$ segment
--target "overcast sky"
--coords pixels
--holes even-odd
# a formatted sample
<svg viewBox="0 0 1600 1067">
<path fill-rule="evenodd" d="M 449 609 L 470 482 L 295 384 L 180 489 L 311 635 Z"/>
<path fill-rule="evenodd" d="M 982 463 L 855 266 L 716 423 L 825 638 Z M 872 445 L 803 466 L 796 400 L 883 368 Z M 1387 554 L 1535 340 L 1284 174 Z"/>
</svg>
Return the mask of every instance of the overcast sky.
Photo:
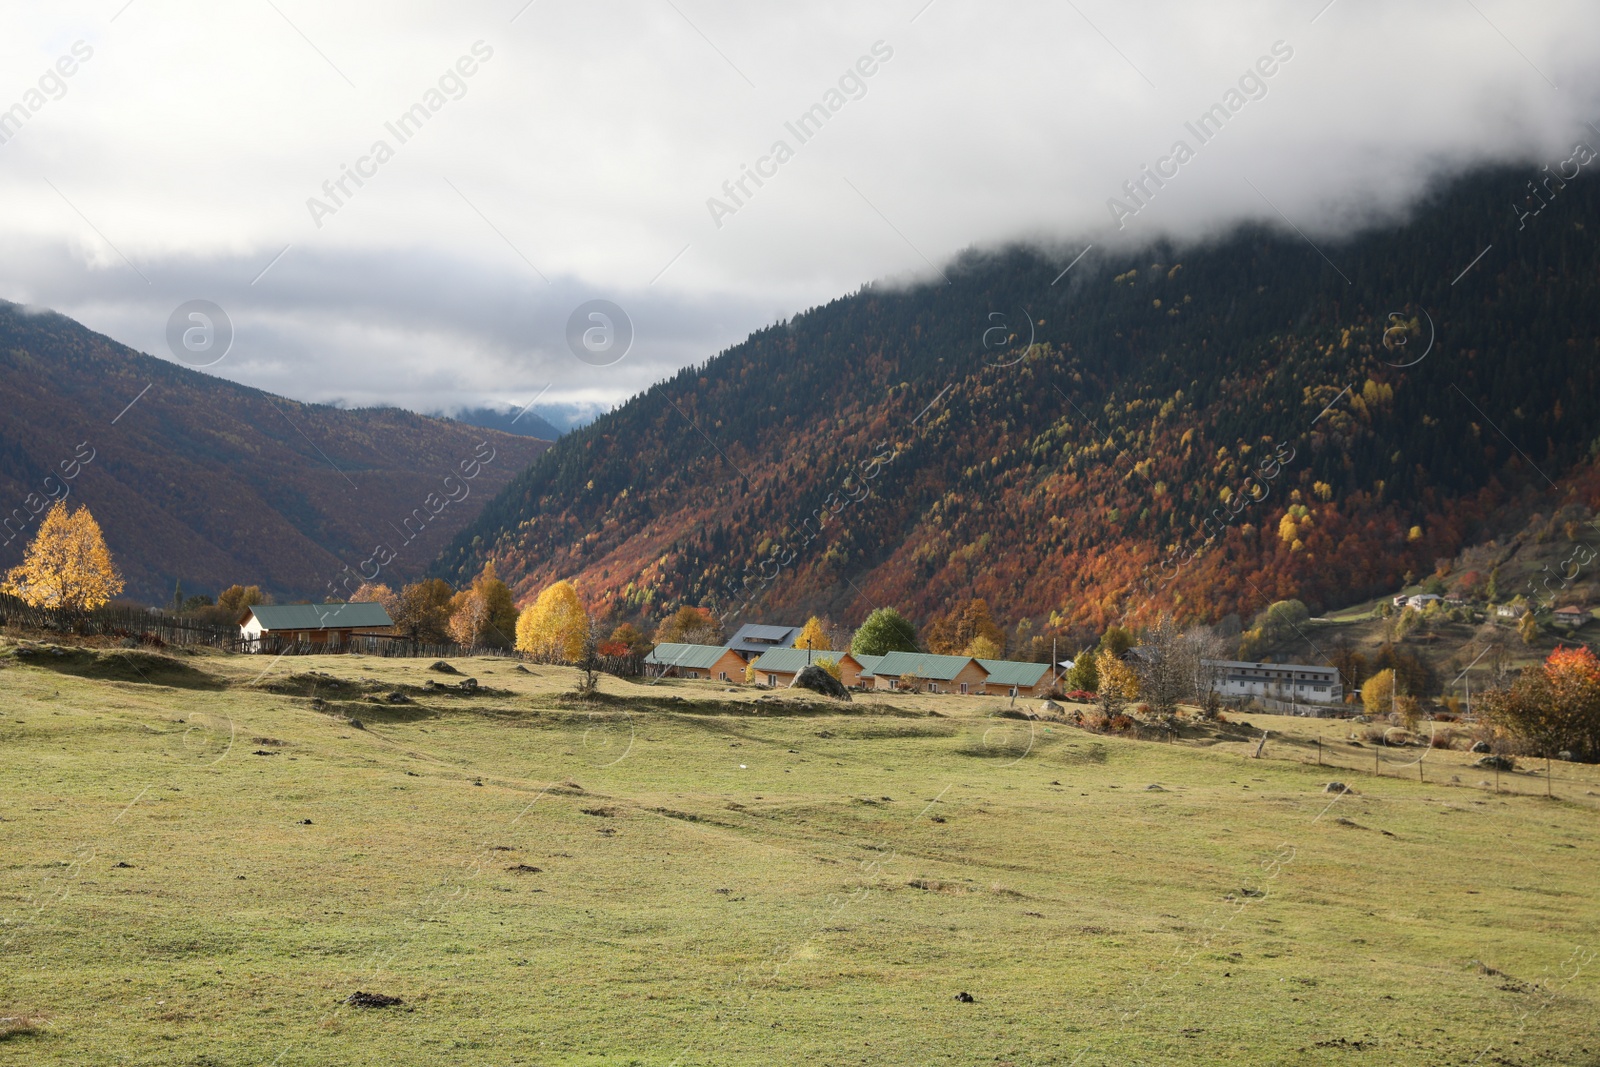
<svg viewBox="0 0 1600 1067">
<path fill-rule="evenodd" d="M 54 308 L 141 350 L 168 357 L 168 317 L 188 299 L 214 300 L 234 321 L 234 347 L 208 371 L 303 400 L 399 405 L 423 411 L 532 400 L 551 418 L 611 404 L 769 323 L 883 277 L 922 273 L 963 249 L 1023 238 L 1051 242 L 1066 263 L 1087 243 L 1205 234 L 1243 218 L 1288 219 L 1315 236 L 1399 211 L 1430 182 L 1484 159 L 1557 163 L 1580 138 L 1600 145 L 1600 5 L 1590 0 L 1305 0 L 1136 3 L 1125 0 L 968 0 L 763 4 L 704 0 L 461 0 L 457 3 L 145 0 L 5 2 L 0 27 L 0 223 L 0 297 Z M 574 309 L 593 298 L 615 302 L 633 322 L 632 349 L 579 360 L 565 336 Z M 1146 164 L 1173 174 L 1142 207 L 1121 192 Z M 1222 130 L 1202 143 L 1187 127 L 1216 103 L 1232 109 Z M 1113 223 L 1112 196 L 1139 210 Z M 1170 158 L 1180 138 L 1194 157 Z"/>
</svg>

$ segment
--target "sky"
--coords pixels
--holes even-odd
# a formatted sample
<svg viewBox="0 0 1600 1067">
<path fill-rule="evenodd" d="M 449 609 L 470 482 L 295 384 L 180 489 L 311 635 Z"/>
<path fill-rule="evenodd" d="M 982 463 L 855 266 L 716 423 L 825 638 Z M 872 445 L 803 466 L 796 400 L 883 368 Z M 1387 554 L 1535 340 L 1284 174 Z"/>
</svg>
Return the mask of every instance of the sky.
<svg viewBox="0 0 1600 1067">
<path fill-rule="evenodd" d="M 939 266 L 963 250 L 1029 240 L 1050 249 L 1065 268 L 1084 247 L 1212 235 L 1246 219 L 1294 227 L 1313 239 L 1396 218 L 1428 187 L 1481 162 L 1559 163 L 1580 139 L 1600 147 L 1600 5 L 1578 0 L 1309 0 L 1180 2 L 973 0 L 760 4 L 705 0 L 469 0 L 451 3 L 278 0 L 62 0 L 47 5 L 6 0 L 0 9 L 0 249 L 0 298 L 55 309 L 142 351 L 301 400 L 435 412 L 524 404 L 560 425 L 601 412 L 684 366 L 705 360 L 758 328 L 882 279 L 936 279 Z"/>
</svg>

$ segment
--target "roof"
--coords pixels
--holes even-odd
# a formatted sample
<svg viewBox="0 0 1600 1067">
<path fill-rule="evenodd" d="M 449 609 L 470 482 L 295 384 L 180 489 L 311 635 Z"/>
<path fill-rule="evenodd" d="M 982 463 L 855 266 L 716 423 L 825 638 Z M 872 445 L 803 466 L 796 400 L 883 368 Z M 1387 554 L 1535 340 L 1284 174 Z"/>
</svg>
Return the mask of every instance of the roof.
<svg viewBox="0 0 1600 1067">
<path fill-rule="evenodd" d="M 1029 662 L 983 659 L 977 661 L 988 673 L 987 684 L 1029 687 L 1035 685 L 1050 668 L 1050 664 Z"/>
<path fill-rule="evenodd" d="M 648 665 L 696 669 L 709 669 L 726 652 L 726 646 L 717 646 L 677 643 L 664 643 L 656 646 L 646 657 L 645 661 Z"/>
<path fill-rule="evenodd" d="M 801 631 L 801 627 L 793 626 L 757 624 L 745 624 L 735 633 L 726 646 L 736 651 L 760 653 L 776 647 L 791 647 Z"/>
<path fill-rule="evenodd" d="M 1578 606 L 1570 605 L 1555 609 L 1555 614 L 1589 614 L 1589 609 Z"/>
<path fill-rule="evenodd" d="M 253 615 L 265 631 L 284 631 L 391 627 L 393 622 L 381 604 L 372 602 L 355 602 L 339 604 L 252 605 L 248 608 L 248 612 L 241 624 Z"/>
<path fill-rule="evenodd" d="M 871 678 L 884 657 L 881 655 L 858 654 L 851 652 L 852 657 L 861 667 L 860 676 Z"/>
<path fill-rule="evenodd" d="M 1202 660 L 1207 666 L 1229 669 L 1267 669 L 1284 671 L 1316 673 L 1326 675 L 1337 675 L 1338 671 L 1335 667 L 1309 665 L 1292 663 L 1276 663 L 1218 660 Z"/>
<path fill-rule="evenodd" d="M 975 662 L 971 657 L 954 655 L 942 655 L 926 653 L 891 652 L 885 655 L 873 669 L 873 674 L 894 677 L 913 675 L 918 678 L 941 681 L 951 680 L 970 663 Z"/>
<path fill-rule="evenodd" d="M 847 651 L 827 650 L 813 650 L 809 654 L 812 658 L 808 661 L 808 651 L 804 649 L 781 648 L 768 650 L 754 661 L 754 666 L 760 670 L 781 673 L 797 673 L 807 665 L 823 658 L 833 659 L 837 663 L 842 657 L 851 654 Z"/>
</svg>

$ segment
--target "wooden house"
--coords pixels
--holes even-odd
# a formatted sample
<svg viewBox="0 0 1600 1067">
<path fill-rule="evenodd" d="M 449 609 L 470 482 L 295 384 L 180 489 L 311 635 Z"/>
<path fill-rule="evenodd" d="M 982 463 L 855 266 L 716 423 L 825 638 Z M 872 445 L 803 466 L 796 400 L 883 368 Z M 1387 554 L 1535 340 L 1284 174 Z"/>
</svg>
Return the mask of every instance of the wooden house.
<svg viewBox="0 0 1600 1067">
<path fill-rule="evenodd" d="M 348 647 L 352 634 L 390 634 L 394 624 L 381 604 L 367 602 L 335 604 L 256 605 L 249 607 L 239 621 L 243 649 L 254 652 L 279 651 L 292 646 L 329 652 L 341 651 Z"/>
</svg>

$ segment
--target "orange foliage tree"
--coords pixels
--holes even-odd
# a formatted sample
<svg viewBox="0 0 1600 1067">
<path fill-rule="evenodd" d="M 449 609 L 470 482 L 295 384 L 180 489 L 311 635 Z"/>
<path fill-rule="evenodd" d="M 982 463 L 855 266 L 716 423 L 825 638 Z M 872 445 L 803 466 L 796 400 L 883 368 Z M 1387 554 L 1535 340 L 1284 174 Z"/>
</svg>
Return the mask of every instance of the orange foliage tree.
<svg viewBox="0 0 1600 1067">
<path fill-rule="evenodd" d="M 1600 662 L 1588 648 L 1556 648 L 1539 668 L 1527 668 L 1510 687 L 1493 690 L 1484 697 L 1482 708 L 1487 718 L 1534 753 L 1550 757 L 1566 752 L 1583 761 L 1600 761 Z"/>
</svg>

